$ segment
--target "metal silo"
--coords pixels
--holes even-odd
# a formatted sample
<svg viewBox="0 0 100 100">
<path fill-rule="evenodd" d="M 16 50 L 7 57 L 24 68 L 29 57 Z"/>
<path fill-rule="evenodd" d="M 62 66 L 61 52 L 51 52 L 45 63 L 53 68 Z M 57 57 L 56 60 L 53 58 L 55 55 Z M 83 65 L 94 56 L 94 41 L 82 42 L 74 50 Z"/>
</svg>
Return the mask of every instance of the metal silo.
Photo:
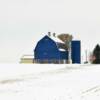
<svg viewBox="0 0 100 100">
<path fill-rule="evenodd" d="M 81 42 L 79 40 L 76 40 L 72 41 L 71 45 L 72 43 L 72 63 L 76 63 L 80 64 L 81 62 Z"/>
</svg>

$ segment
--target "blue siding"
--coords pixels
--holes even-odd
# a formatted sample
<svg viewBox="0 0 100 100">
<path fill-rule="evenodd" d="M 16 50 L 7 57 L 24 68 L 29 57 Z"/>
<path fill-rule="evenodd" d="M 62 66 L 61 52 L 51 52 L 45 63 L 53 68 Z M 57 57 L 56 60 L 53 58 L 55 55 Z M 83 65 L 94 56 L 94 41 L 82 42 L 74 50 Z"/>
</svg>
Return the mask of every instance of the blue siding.
<svg viewBox="0 0 100 100">
<path fill-rule="evenodd" d="M 79 41 L 72 41 L 72 63 L 79 63 L 80 65 L 81 61 L 81 42 Z"/>
<path fill-rule="evenodd" d="M 55 42 L 47 36 L 46 36 L 43 38 L 38 42 L 34 52 L 35 56 L 35 59 L 42 59 L 40 60 L 45 59 L 49 59 L 47 60 L 56 59 L 60 59 L 60 53 Z"/>
<path fill-rule="evenodd" d="M 62 59 L 64 59 L 68 60 L 68 51 L 60 51 L 60 55 Z"/>
</svg>

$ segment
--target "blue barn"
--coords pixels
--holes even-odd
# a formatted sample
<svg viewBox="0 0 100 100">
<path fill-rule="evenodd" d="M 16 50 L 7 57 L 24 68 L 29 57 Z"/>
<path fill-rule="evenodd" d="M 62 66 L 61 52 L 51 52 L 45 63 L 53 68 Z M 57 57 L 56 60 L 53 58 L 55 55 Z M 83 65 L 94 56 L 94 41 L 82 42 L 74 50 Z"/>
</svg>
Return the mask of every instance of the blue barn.
<svg viewBox="0 0 100 100">
<path fill-rule="evenodd" d="M 63 43 L 58 41 L 54 41 L 58 38 L 53 39 L 50 37 L 46 35 L 46 36 L 43 37 L 37 44 L 34 51 L 34 58 L 37 63 L 64 63 L 65 61 L 65 64 L 68 58 L 68 51 L 66 51 L 63 47 L 63 45 L 66 45 Z"/>
</svg>

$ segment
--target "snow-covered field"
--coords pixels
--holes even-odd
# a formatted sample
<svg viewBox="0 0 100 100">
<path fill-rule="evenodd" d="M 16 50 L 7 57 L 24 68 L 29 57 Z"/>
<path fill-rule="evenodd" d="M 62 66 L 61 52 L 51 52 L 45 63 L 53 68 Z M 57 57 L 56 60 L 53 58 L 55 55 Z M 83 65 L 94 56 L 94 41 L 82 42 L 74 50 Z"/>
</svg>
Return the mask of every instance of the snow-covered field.
<svg viewBox="0 0 100 100">
<path fill-rule="evenodd" d="M 100 65 L 69 65 L 65 64 L 61 65 L 51 64 L 50 65 L 44 64 L 29 64 L 0 64 L 0 100 L 100 100 Z"/>
</svg>

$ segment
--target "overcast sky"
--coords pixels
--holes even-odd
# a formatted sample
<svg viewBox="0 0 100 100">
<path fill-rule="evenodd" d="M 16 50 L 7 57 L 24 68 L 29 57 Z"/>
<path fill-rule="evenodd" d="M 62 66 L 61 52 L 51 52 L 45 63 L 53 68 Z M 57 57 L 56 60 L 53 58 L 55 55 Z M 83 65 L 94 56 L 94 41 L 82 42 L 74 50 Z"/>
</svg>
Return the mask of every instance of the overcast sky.
<svg viewBox="0 0 100 100">
<path fill-rule="evenodd" d="M 3 63 L 15 63 L 19 61 L 20 57 L 24 54 L 32 54 L 36 43 L 41 37 L 49 31 L 59 33 L 69 33 L 73 35 L 75 39 L 80 39 L 82 42 L 82 55 L 84 54 L 84 50 L 86 49 L 90 50 L 94 48 L 95 44 L 100 43 L 99 35 L 100 33 L 100 1 L 98 0 L 0 0 L 0 62 Z"/>
</svg>

